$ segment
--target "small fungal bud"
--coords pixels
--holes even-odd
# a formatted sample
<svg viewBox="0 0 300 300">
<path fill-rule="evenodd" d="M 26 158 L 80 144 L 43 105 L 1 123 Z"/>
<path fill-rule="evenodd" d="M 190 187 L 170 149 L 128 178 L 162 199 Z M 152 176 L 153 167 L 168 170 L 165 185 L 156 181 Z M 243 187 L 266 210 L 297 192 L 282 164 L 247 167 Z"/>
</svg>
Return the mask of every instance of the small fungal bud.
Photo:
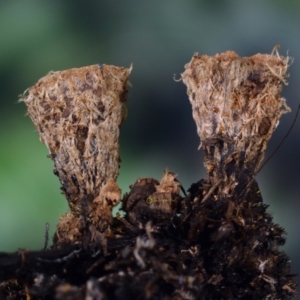
<svg viewBox="0 0 300 300">
<path fill-rule="evenodd" d="M 181 183 L 177 179 L 177 174 L 173 173 L 166 169 L 159 183 L 155 186 L 156 190 L 152 195 L 148 197 L 146 201 L 151 209 L 161 213 L 173 213 L 176 206 L 177 198 L 179 198 L 180 193 Z"/>
<path fill-rule="evenodd" d="M 172 172 L 171 172 L 167 169 L 166 169 L 160 182 L 159 185 L 156 186 L 156 192 L 159 193 L 169 193 L 170 195 L 175 194 L 180 194 L 181 184 L 177 179 L 177 177 L 178 175 Z"/>
<path fill-rule="evenodd" d="M 158 181 L 152 178 L 140 178 L 131 186 L 131 190 L 127 197 L 123 200 L 123 208 L 126 213 L 127 220 L 132 224 L 145 224 L 149 221 L 151 221 L 155 224 L 164 220 L 170 220 L 177 208 L 178 204 L 181 200 L 180 191 L 182 187 L 181 183 L 177 179 L 177 174 L 173 173 L 166 169 L 160 181 Z"/>
<path fill-rule="evenodd" d="M 102 190 L 108 183 L 117 179 L 119 166 L 119 127 L 126 116 L 126 111 L 124 103 L 127 99 L 127 93 L 128 79 L 131 69 L 102 64 L 73 69 L 57 72 L 51 72 L 39 80 L 35 85 L 28 89 L 22 99 L 28 107 L 28 112 L 39 133 L 41 141 L 45 143 L 48 148 L 55 167 L 55 172 L 58 176 L 62 185 L 62 189 L 68 200 L 71 211 L 75 215 L 80 215 L 83 201 L 91 202 L 98 197 Z M 110 201 L 119 200 L 120 196 L 115 198 Z"/>
<path fill-rule="evenodd" d="M 91 207 L 92 209 L 91 218 L 92 216 L 92 223 L 99 224 L 99 228 L 103 233 L 106 223 L 110 223 L 112 218 L 112 214 L 111 214 L 113 207 L 119 203 L 121 199 L 121 191 L 116 182 L 112 180 L 110 180 L 102 187 L 99 195 L 95 198 Z M 101 222 L 106 218 L 107 222 Z M 101 225 L 103 228 L 102 230 Z"/>
<path fill-rule="evenodd" d="M 214 178 L 214 182 L 221 180 L 227 183 L 223 190 L 224 194 L 230 194 L 239 181 L 240 174 L 253 175 L 258 171 L 263 159 L 267 143 L 276 127 L 282 114 L 290 112 L 290 108 L 286 104 L 284 99 L 279 96 L 282 89 L 282 84 L 286 84 L 287 70 L 290 59 L 279 55 L 276 48 L 274 55 L 259 54 L 249 57 L 240 57 L 234 52 L 230 51 L 216 55 L 212 57 L 205 55 L 200 56 L 194 55 L 189 63 L 185 65 L 185 70 L 181 77 L 187 87 L 187 91 L 192 107 L 193 117 L 196 123 L 198 134 L 201 140 L 201 146 L 205 153 L 204 163 L 210 178 Z"/>
</svg>

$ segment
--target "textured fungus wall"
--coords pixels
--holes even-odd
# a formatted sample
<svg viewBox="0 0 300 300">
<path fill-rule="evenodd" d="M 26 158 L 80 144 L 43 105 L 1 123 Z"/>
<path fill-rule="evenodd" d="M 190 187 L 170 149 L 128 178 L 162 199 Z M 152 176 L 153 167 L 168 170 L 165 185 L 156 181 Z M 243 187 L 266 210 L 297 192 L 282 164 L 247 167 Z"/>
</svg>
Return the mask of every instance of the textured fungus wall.
<svg viewBox="0 0 300 300">
<path fill-rule="evenodd" d="M 195 55 L 185 67 L 185 71 L 182 75 L 182 80 L 186 84 L 189 97 L 192 107 L 193 117 L 197 126 L 197 131 L 201 141 L 201 146 L 205 154 L 204 163 L 210 180 L 215 183 L 219 182 L 217 192 L 218 196 L 227 195 L 232 197 L 240 182 L 241 176 L 253 177 L 259 169 L 264 156 L 267 144 L 279 122 L 281 115 L 290 111 L 284 100 L 280 95 L 282 84 L 286 83 L 287 69 L 289 65 L 289 57 L 281 57 L 274 48 L 275 55 L 259 54 L 249 57 L 241 58 L 235 52 L 229 51 L 212 57 L 205 55 L 200 56 Z"/>
</svg>

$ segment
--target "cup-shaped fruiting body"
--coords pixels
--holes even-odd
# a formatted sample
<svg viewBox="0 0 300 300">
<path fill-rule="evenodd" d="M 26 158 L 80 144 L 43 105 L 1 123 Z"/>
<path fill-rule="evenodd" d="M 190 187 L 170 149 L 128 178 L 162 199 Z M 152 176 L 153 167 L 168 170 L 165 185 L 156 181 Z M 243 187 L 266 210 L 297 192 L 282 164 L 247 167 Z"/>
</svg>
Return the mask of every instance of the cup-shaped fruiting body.
<svg viewBox="0 0 300 300">
<path fill-rule="evenodd" d="M 249 57 L 240 57 L 234 52 L 230 51 L 213 56 L 201 55 L 203 56 L 194 55 L 191 61 L 187 64 L 181 78 L 187 87 L 187 91 L 192 107 L 193 117 L 196 123 L 198 134 L 201 140 L 201 146 L 205 153 L 205 166 L 210 177 L 218 178 L 226 181 L 226 178 L 239 176 L 235 170 L 241 173 L 254 175 L 258 170 L 264 155 L 267 143 L 276 127 L 282 114 L 290 111 L 284 99 L 280 97 L 282 85 L 285 81 L 287 69 L 289 65 L 289 57 L 278 56 L 277 49 L 275 55 L 259 54 Z M 235 177 L 232 184 L 237 184 Z"/>
<path fill-rule="evenodd" d="M 114 182 L 117 178 L 119 166 L 119 127 L 125 117 L 125 108 L 124 103 L 127 98 L 128 79 L 131 69 L 107 65 L 93 65 L 85 67 L 56 72 L 51 72 L 41 79 L 33 86 L 27 90 L 22 99 L 28 107 L 28 112 L 39 133 L 41 141 L 45 143 L 49 150 L 50 156 L 54 162 L 55 168 L 54 172 L 59 178 L 73 214 L 80 215 L 82 208 L 82 201 L 91 202 L 99 196 L 101 188 L 110 182 Z"/>
</svg>

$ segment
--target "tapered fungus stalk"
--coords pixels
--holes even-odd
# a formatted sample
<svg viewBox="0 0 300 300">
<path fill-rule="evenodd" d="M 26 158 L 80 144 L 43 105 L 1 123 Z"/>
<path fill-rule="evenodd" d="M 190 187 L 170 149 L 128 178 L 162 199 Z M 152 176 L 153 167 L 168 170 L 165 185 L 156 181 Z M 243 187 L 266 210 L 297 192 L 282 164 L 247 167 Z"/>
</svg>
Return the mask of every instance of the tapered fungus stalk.
<svg viewBox="0 0 300 300">
<path fill-rule="evenodd" d="M 211 57 L 206 55 L 200 56 L 194 55 L 190 63 L 185 66 L 185 71 L 182 75 L 182 80 L 186 85 L 193 112 L 193 116 L 197 126 L 197 130 L 205 156 L 204 163 L 210 180 L 216 190 L 215 195 L 227 197 L 231 197 L 235 194 L 243 192 L 247 185 L 246 178 L 250 179 L 255 175 L 259 168 L 265 152 L 267 143 L 276 127 L 282 114 L 291 111 L 280 96 L 283 82 L 285 83 L 286 73 L 289 63 L 289 57 L 279 56 L 276 49 L 276 55 L 259 54 L 249 57 L 241 58 L 234 52 L 230 51 Z"/>
<path fill-rule="evenodd" d="M 57 232 L 58 243 L 69 242 L 79 242 L 86 222 L 92 225 L 93 231 L 98 230 L 103 233 L 109 226 L 112 206 L 120 200 L 120 190 L 116 183 L 119 166 L 119 127 L 126 116 L 124 104 L 127 97 L 127 91 L 128 79 L 131 69 L 127 69 L 108 65 L 94 65 L 86 67 L 77 68 L 59 72 L 51 72 L 41 79 L 32 87 L 28 89 L 22 99 L 28 107 L 28 112 L 39 133 L 41 141 L 45 143 L 48 148 L 55 167 L 54 172 L 59 178 L 62 185 L 62 189 L 67 198 L 70 210 L 60 221 Z"/>
</svg>

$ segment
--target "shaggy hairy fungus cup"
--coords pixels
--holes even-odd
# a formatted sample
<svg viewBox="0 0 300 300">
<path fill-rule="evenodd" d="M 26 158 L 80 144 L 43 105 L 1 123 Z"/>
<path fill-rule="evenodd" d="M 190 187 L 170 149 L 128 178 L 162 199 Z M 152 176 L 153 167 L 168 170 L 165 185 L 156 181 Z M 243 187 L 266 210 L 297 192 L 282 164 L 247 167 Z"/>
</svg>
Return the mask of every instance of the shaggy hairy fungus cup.
<svg viewBox="0 0 300 300">
<path fill-rule="evenodd" d="M 192 107 L 193 116 L 205 155 L 204 162 L 208 176 L 191 186 L 188 204 L 192 206 L 192 214 L 190 214 L 188 240 L 198 245 L 201 258 L 203 262 L 205 277 L 200 299 L 291 299 L 295 294 L 296 285 L 290 272 L 289 258 L 278 248 L 286 242 L 284 229 L 272 221 L 272 217 L 267 211 L 268 205 L 264 204 L 258 185 L 254 178 L 260 167 L 265 152 L 266 146 L 282 115 L 290 111 L 280 94 L 286 75 L 290 57 L 280 57 L 276 49 L 271 55 L 259 54 L 249 57 L 240 57 L 234 52 L 230 51 L 213 56 L 201 55 L 194 55 L 192 59 L 185 67 L 185 71 L 182 75 Z"/>
<path fill-rule="evenodd" d="M 71 69 L 59 72 L 51 72 L 39 80 L 35 85 L 28 89 L 22 99 L 28 107 L 28 112 L 39 133 L 41 141 L 45 143 L 48 148 L 55 167 L 54 172 L 59 178 L 71 211 L 61 218 L 57 233 L 58 240 L 75 242 L 80 240 L 83 214 L 100 232 L 105 231 L 111 219 L 111 209 L 120 199 L 120 190 L 116 183 L 119 166 L 119 127 L 127 115 L 124 103 L 127 98 L 128 79 L 131 69 L 107 65 L 93 65 L 85 67 Z"/>
<path fill-rule="evenodd" d="M 289 64 L 289 57 L 280 57 L 276 50 L 276 55 L 259 54 L 249 57 L 239 57 L 235 52 L 229 51 L 212 57 L 205 55 L 200 56 L 194 55 L 192 59 L 185 67 L 185 71 L 182 75 L 182 79 L 187 87 L 187 91 L 192 107 L 193 117 L 197 126 L 197 131 L 201 141 L 200 147 L 204 149 L 205 157 L 204 163 L 211 182 L 215 183 L 219 188 L 218 195 L 231 195 L 240 183 L 242 177 L 256 174 L 261 164 L 266 148 L 267 143 L 279 122 L 281 115 L 290 111 L 284 99 L 280 97 L 282 85 L 285 81 L 287 69 Z M 238 190 L 242 191 L 245 187 L 239 186 Z"/>
</svg>

